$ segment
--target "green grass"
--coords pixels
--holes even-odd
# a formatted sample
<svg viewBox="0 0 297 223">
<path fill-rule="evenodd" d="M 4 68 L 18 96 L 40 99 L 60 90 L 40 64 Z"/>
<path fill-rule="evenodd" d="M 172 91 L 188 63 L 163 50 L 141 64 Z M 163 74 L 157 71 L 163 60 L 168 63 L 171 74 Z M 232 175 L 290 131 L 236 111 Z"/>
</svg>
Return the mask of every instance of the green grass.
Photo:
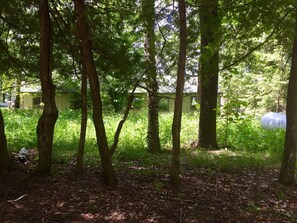
<svg viewBox="0 0 297 223">
<path fill-rule="evenodd" d="M 222 149 L 223 150 L 213 151 L 195 150 L 184 155 L 185 164 L 191 167 L 206 167 L 215 170 L 219 169 L 220 170 L 226 170 L 252 168 L 275 167 L 279 167 L 280 159 L 276 156 L 272 155 L 268 153 L 247 153 L 240 151 L 233 152 L 233 151 Z"/>
<path fill-rule="evenodd" d="M 282 155 L 283 148 L 285 136 L 285 129 L 275 129 L 271 130 L 263 129 L 260 124 L 260 120 L 256 120 L 251 118 L 247 118 L 230 124 L 228 130 L 228 134 L 227 147 L 234 151 L 241 151 L 247 153 L 268 153 L 271 155 Z M 225 140 L 225 135 L 226 131 L 223 122 L 219 122 L 218 127 L 218 140 L 221 145 L 223 145 Z"/>
<path fill-rule="evenodd" d="M 283 147 L 285 131 L 280 129 L 276 130 L 265 130 L 261 128 L 259 121 L 251 118 L 234 122 L 229 125 L 227 139 L 227 145 L 224 145 L 225 142 L 226 130 L 223 120 L 218 120 L 218 126 L 217 131 L 219 144 L 222 145 L 222 151 L 217 153 L 194 149 L 190 149 L 190 144 L 198 139 L 198 125 L 199 115 L 196 113 L 183 114 L 181 137 L 182 155 L 182 161 L 188 165 L 199 167 L 200 166 L 206 166 L 216 168 L 237 168 L 279 165 Z M 145 111 L 133 111 L 129 116 L 122 130 L 117 150 L 114 156 L 115 163 L 120 163 L 140 162 L 144 165 L 153 165 L 166 164 L 170 163 L 171 137 L 172 113 L 160 113 L 160 131 L 161 145 L 165 152 L 161 154 L 153 155 L 147 152 L 146 145 L 147 118 Z M 36 126 L 41 113 L 39 110 L 17 110 L 13 111 L 4 109 L 3 113 L 9 150 L 17 152 L 21 147 L 33 148 L 37 148 Z M 56 125 L 54 138 L 53 155 L 54 162 L 67 162 L 75 157 L 78 145 L 80 130 L 80 122 L 81 116 L 79 112 L 70 110 L 60 112 Z M 99 162 L 99 157 L 94 127 L 91 115 L 89 115 L 86 139 L 85 154 L 85 159 L 89 166 Z M 122 116 L 118 114 L 106 113 L 104 118 L 107 136 L 110 144 L 112 143 L 116 127 Z"/>
</svg>

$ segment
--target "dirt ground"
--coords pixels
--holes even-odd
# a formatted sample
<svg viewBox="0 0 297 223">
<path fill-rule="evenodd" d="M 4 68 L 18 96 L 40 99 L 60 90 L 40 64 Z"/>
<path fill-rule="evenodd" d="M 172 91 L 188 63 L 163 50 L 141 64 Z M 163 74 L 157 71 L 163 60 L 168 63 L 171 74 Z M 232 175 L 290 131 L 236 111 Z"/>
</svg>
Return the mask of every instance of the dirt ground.
<svg viewBox="0 0 297 223">
<path fill-rule="evenodd" d="M 168 174 L 154 166 L 146 168 L 136 164 L 118 168 L 119 184 L 114 187 L 109 187 L 103 184 L 100 170 L 96 168 L 89 168 L 81 175 L 74 174 L 68 164 L 54 166 L 54 172 L 52 176 L 40 179 L 32 175 L 32 166 L 21 164 L 6 176 L 1 178 L 0 187 L 0 223 L 18 223 L 63 222 L 67 223 L 116 222 L 169 222 L 183 223 L 192 222 L 297 222 L 297 187 L 284 187 L 277 182 L 278 170 L 272 169 L 222 171 L 215 171 L 204 168 L 195 169 L 183 168 L 180 189 L 175 189 L 170 186 Z"/>
</svg>

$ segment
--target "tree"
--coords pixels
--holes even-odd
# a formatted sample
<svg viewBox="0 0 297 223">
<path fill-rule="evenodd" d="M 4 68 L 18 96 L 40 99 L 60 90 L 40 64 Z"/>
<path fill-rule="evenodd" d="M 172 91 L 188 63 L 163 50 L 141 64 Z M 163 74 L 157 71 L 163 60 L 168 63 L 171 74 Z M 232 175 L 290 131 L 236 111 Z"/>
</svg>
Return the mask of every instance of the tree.
<svg viewBox="0 0 297 223">
<path fill-rule="evenodd" d="M 199 7 L 200 27 L 201 43 L 200 70 L 199 74 L 201 101 L 200 108 L 199 127 L 198 146 L 209 149 L 215 149 L 219 146 L 217 145 L 216 130 L 217 102 L 218 84 L 219 62 L 219 39 L 220 21 L 218 13 L 218 0 L 201 0 Z"/>
<path fill-rule="evenodd" d="M 97 74 L 92 51 L 92 46 L 91 41 L 89 37 L 88 25 L 84 9 L 84 0 L 74 0 L 76 16 L 77 16 L 77 25 L 83 54 L 82 57 L 84 66 L 85 66 L 89 81 L 93 106 L 93 118 L 96 132 L 97 142 L 99 153 L 101 158 L 103 173 L 104 177 L 107 183 L 111 185 L 115 184 L 117 180 L 114 169 L 112 163 L 111 157 L 108 150 L 108 143 L 104 124 L 103 120 L 102 105 L 100 90 L 100 83 Z"/>
<path fill-rule="evenodd" d="M 159 108 L 158 85 L 157 79 L 156 58 L 156 48 L 155 44 L 156 38 L 154 29 L 155 29 L 155 1 L 153 0 L 148 1 L 144 0 L 142 2 L 143 12 L 144 26 L 146 35 L 145 40 L 145 45 L 147 66 L 146 66 L 148 98 L 148 127 L 147 136 L 148 148 L 150 152 L 160 152 L 161 150 L 160 140 L 159 133 L 159 121 L 158 112 Z"/>
<path fill-rule="evenodd" d="M 51 59 L 50 22 L 48 0 L 40 0 L 40 62 L 40 75 L 39 75 L 41 83 L 42 94 L 44 105 L 43 113 L 38 122 L 37 128 L 38 144 L 39 157 L 38 162 L 37 170 L 38 174 L 43 175 L 49 174 L 51 170 L 52 160 L 52 151 L 54 128 L 55 124 L 58 117 L 58 111 L 55 102 L 55 90 L 56 88 L 52 80 L 51 68 L 50 63 Z"/>
<path fill-rule="evenodd" d="M 293 20 L 291 16 L 292 8 L 287 6 L 289 2 L 285 3 L 285 1 L 271 2 L 264 0 L 244 2 L 225 1 L 220 2 L 219 10 L 221 17 L 221 34 L 222 44 L 220 58 L 220 91 L 223 93 L 224 101 L 223 107 L 235 101 L 240 102 L 237 107 L 238 112 L 248 114 L 262 114 L 268 111 L 283 111 L 285 107 L 287 85 L 289 73 L 288 59 L 290 50 L 287 46 L 289 41 L 288 35 L 291 29 Z M 222 114 L 222 108 L 219 113 Z"/>
<path fill-rule="evenodd" d="M 9 165 L 9 160 L 7 148 L 7 144 L 5 132 L 4 121 L 1 109 L 0 110 L 0 173 L 6 171 L 8 169 Z"/>
<path fill-rule="evenodd" d="M 83 170 L 83 164 L 84 150 L 86 133 L 87 125 L 87 73 L 86 68 L 84 64 L 83 59 L 81 62 L 82 66 L 81 67 L 82 72 L 81 88 L 81 115 L 82 113 L 81 124 L 80 137 L 77 155 L 76 170 L 77 173 L 81 173 Z M 83 55 L 83 51 L 81 48 L 81 55 Z"/>
<path fill-rule="evenodd" d="M 280 182 L 283 184 L 294 184 L 295 182 L 296 155 L 297 143 L 297 96 L 296 92 L 297 86 L 297 9 L 295 6 L 295 13 L 296 19 L 294 40 L 292 52 L 292 58 L 288 89 L 287 98 L 286 114 L 287 120 L 286 134 L 284 148 L 283 158 L 280 173 Z"/>
<path fill-rule="evenodd" d="M 186 62 L 186 41 L 187 37 L 186 28 L 186 7 L 185 0 L 179 0 L 179 14 L 180 20 L 179 24 L 180 28 L 180 46 L 179 53 L 178 68 L 177 79 L 176 92 L 175 101 L 174 114 L 172 128 L 172 142 L 173 148 L 172 155 L 171 172 L 170 179 L 172 184 L 176 185 L 179 183 L 180 163 L 180 142 L 181 120 L 182 114 L 183 94 L 185 74 Z"/>
</svg>

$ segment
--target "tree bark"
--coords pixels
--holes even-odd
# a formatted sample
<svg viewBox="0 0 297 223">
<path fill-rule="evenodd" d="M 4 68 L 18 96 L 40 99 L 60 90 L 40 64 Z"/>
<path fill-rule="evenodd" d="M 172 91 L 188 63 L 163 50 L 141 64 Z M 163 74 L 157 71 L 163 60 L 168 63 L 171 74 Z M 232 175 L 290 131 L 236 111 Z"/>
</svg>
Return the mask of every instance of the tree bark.
<svg viewBox="0 0 297 223">
<path fill-rule="evenodd" d="M 38 146 L 39 156 L 37 169 L 37 173 L 41 175 L 45 175 L 49 174 L 51 170 L 52 160 L 52 151 L 54 128 L 55 124 L 58 117 L 58 111 L 55 102 L 55 85 L 53 84 L 50 65 L 51 58 L 50 31 L 50 22 L 48 2 L 47 0 L 40 0 L 40 78 L 42 90 L 42 94 L 44 105 L 43 113 L 38 122 L 37 130 L 38 140 Z"/>
<path fill-rule="evenodd" d="M 172 156 L 171 173 L 170 177 L 171 183 L 175 185 L 179 184 L 180 164 L 180 140 L 181 122 L 182 114 L 183 96 L 184 82 L 185 76 L 186 54 L 186 40 L 187 36 L 186 29 L 186 7 L 185 0 L 179 0 L 179 6 L 180 28 L 180 48 L 179 53 L 178 70 L 177 79 L 176 94 L 175 101 L 174 114 L 172 128 L 172 141 L 173 149 Z"/>
<path fill-rule="evenodd" d="M 198 142 L 198 146 L 203 148 L 210 149 L 217 149 L 216 127 L 217 105 L 218 82 L 219 62 L 219 36 L 220 22 L 218 14 L 218 0 L 202 0 L 199 8 L 200 24 L 201 46 L 200 67 L 201 71 L 199 72 L 200 82 L 201 103 L 200 106 L 199 131 Z"/>
<path fill-rule="evenodd" d="M 296 12 L 296 17 L 295 34 L 292 53 L 292 58 L 288 89 L 287 96 L 287 102 L 286 113 L 287 121 L 286 134 L 284 148 L 283 158 L 280 173 L 280 179 L 279 179 L 282 184 L 290 185 L 295 183 L 296 154 L 297 142 L 297 96 L 296 92 L 297 86 L 297 9 Z"/>
<path fill-rule="evenodd" d="M 20 95 L 21 81 L 19 78 L 17 81 L 16 79 L 15 92 L 15 102 L 14 107 L 17 109 L 21 108 L 20 107 Z"/>
<path fill-rule="evenodd" d="M 76 16 L 77 16 L 77 27 L 78 27 L 81 44 L 83 51 L 83 63 L 85 64 L 90 86 L 92 102 L 93 102 L 93 117 L 96 133 L 97 143 L 101 160 L 104 178 L 107 184 L 114 185 L 117 181 L 111 158 L 109 151 L 105 128 L 103 120 L 102 108 L 102 104 L 100 90 L 100 85 L 93 57 L 92 46 L 90 38 L 88 28 L 88 24 L 84 12 L 84 0 L 74 0 Z"/>
<path fill-rule="evenodd" d="M 9 159 L 7 147 L 7 142 L 5 132 L 4 121 L 1 109 L 0 110 L 0 173 L 7 171 L 9 167 Z"/>
<path fill-rule="evenodd" d="M 82 73 L 81 92 L 81 100 L 82 104 L 81 111 L 82 115 L 81 124 L 80 137 L 78 151 L 77 155 L 76 170 L 77 173 L 82 173 L 83 171 L 83 164 L 84 152 L 85 142 L 87 123 L 87 75 L 86 68 L 83 62 L 84 61 L 81 61 L 82 67 Z M 81 55 L 83 55 L 83 51 L 81 48 Z"/>
<path fill-rule="evenodd" d="M 148 150 L 153 153 L 156 153 L 161 151 L 160 139 L 159 134 L 159 106 L 158 87 L 157 76 L 156 61 L 155 56 L 156 58 L 156 51 L 155 42 L 156 40 L 154 28 L 155 22 L 155 10 L 154 6 L 155 2 L 154 0 L 146 1 L 148 0 L 143 0 L 143 11 L 144 25 L 146 33 L 146 39 L 145 43 L 147 67 L 146 69 L 147 73 L 148 102 L 148 127 L 147 138 Z"/>
</svg>

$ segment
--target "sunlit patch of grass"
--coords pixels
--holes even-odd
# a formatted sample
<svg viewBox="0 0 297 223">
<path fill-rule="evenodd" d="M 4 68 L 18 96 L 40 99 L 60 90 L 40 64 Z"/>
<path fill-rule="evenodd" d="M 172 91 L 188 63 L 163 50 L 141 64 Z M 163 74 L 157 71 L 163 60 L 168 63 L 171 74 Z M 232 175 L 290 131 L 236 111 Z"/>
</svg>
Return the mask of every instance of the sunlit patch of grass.
<svg viewBox="0 0 297 223">
<path fill-rule="evenodd" d="M 225 170 L 238 169 L 251 168 L 274 167 L 278 167 L 281 161 L 278 157 L 274 156 L 269 153 L 249 153 L 238 151 L 233 151 L 224 149 L 216 151 L 208 151 L 197 149 L 190 151 L 185 151 L 184 158 L 187 162 L 187 164 L 193 167 L 210 167 L 216 169 Z"/>
</svg>

